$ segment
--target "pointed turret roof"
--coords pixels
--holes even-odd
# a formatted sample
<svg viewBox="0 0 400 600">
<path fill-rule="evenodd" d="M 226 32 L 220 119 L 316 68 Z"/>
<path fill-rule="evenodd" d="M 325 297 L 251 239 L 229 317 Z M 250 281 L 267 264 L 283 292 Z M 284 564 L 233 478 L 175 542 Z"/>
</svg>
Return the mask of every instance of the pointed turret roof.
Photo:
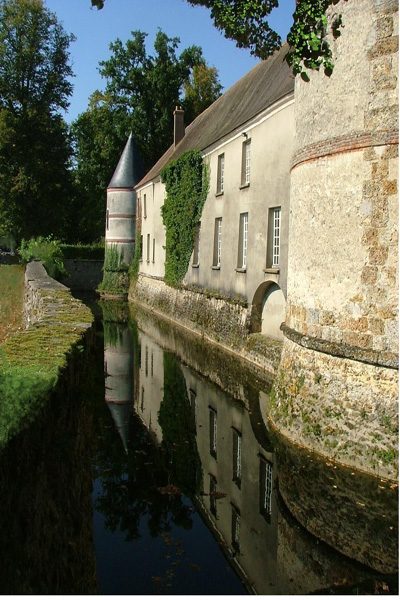
<svg viewBox="0 0 400 600">
<path fill-rule="evenodd" d="M 139 151 L 131 133 L 127 141 L 111 180 L 107 188 L 133 188 L 142 176 L 142 169 Z"/>
</svg>

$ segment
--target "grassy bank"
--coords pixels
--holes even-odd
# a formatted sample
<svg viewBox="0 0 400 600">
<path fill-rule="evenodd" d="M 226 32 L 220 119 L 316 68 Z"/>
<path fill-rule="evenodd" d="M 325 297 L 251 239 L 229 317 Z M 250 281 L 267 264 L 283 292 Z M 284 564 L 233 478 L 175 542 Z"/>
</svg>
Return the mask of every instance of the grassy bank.
<svg viewBox="0 0 400 600">
<path fill-rule="evenodd" d="M 0 265 L 0 343 L 4 341 L 10 334 L 18 330 L 22 325 L 23 298 L 24 290 L 24 267 L 20 265 Z"/>
<path fill-rule="evenodd" d="M 6 444 L 9 439 L 33 420 L 38 412 L 47 400 L 51 392 L 59 382 L 61 374 L 70 363 L 69 359 L 72 353 L 78 353 L 83 349 L 80 344 L 93 319 L 91 311 L 79 301 L 73 298 L 68 290 L 52 289 L 45 287 L 35 290 L 43 312 L 40 320 L 27 329 L 21 329 L 8 336 L 0 346 L 0 448 Z"/>
</svg>

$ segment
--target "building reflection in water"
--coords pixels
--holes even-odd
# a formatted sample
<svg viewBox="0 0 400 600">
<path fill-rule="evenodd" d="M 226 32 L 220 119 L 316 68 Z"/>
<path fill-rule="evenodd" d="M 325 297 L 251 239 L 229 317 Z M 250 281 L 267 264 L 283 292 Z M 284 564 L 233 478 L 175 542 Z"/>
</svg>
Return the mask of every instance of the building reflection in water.
<svg viewBox="0 0 400 600">
<path fill-rule="evenodd" d="M 125 452 L 128 452 L 129 419 L 132 412 L 133 382 L 133 361 L 134 351 L 133 338 L 131 330 L 127 323 L 108 320 L 104 320 L 104 363 L 105 385 L 105 400 L 110 411 L 114 422 L 120 436 Z"/>
<path fill-rule="evenodd" d="M 376 572 L 340 554 L 305 530 L 291 515 L 284 504 L 278 490 L 279 477 L 277 459 L 262 423 L 261 413 L 254 410 L 254 389 L 247 395 L 245 388 L 240 402 L 187 365 L 191 363 L 190 356 L 182 364 L 177 357 L 161 349 L 170 342 L 168 335 L 153 325 L 148 330 L 138 329 L 133 387 L 132 341 L 127 331 L 118 329 L 112 343 L 107 338 L 105 355 L 107 395 L 106 399 L 126 448 L 126 413 L 132 396 L 135 411 L 147 428 L 156 444 L 168 449 L 173 482 L 190 495 L 233 565 L 242 575 L 250 589 L 259 594 L 301 594 L 341 586 L 351 586 L 376 577 Z M 353 528 L 355 549 L 357 545 L 357 526 Z M 320 480 L 319 494 L 324 494 Z M 376 514 L 371 517 L 376 526 Z M 365 522 L 358 527 L 366 529 Z M 173 351 L 177 350 L 175 338 Z M 186 461 L 186 471 L 182 465 Z"/>
</svg>

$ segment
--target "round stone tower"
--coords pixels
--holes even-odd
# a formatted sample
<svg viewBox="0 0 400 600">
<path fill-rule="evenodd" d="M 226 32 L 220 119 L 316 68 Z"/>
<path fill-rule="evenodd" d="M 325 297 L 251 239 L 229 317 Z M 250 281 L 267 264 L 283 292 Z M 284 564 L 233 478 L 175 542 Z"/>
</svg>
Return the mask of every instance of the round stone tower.
<svg viewBox="0 0 400 600">
<path fill-rule="evenodd" d="M 129 265 L 133 257 L 135 240 L 136 202 L 136 194 L 134 187 L 141 177 L 141 169 L 138 151 L 132 136 L 132 134 L 130 134 L 115 171 L 107 189 L 106 232 L 106 248 L 112 246 L 117 248 L 121 257 L 122 262 Z"/>
<path fill-rule="evenodd" d="M 327 11 L 329 19 L 342 13 L 344 27 L 338 40 L 330 39 L 333 52 L 334 70 L 330 79 L 322 71 L 312 73 L 308 84 L 297 77 L 295 91 L 296 140 L 291 175 L 288 282 L 288 299 L 286 321 L 282 327 L 285 338 L 280 367 L 271 401 L 271 421 L 281 433 L 340 462 L 391 478 L 397 478 L 397 368 L 398 364 L 397 291 L 397 253 L 398 59 L 397 0 L 340 0 Z"/>
</svg>

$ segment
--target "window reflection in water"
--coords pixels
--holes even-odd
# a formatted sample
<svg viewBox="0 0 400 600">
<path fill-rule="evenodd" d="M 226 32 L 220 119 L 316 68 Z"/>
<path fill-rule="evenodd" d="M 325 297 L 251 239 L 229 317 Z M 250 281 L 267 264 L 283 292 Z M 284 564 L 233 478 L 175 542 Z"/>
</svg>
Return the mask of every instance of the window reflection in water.
<svg viewBox="0 0 400 600">
<path fill-rule="evenodd" d="M 137 384 L 138 396 L 135 400 L 135 407 L 140 417 L 159 444 L 170 444 L 171 459 L 176 465 L 174 476 L 197 486 L 196 500 L 200 509 L 217 529 L 218 535 L 232 551 L 232 555 L 247 575 L 256 593 L 306 593 L 330 587 L 334 572 L 352 582 L 367 576 L 363 567 L 348 563 L 345 558 L 319 543 L 294 523 L 278 505 L 279 492 L 275 482 L 279 472 L 271 443 L 265 429 L 263 435 L 259 436 L 260 416 L 255 420 L 256 411 L 249 412 L 246 408 L 260 393 L 242 386 L 240 402 L 235 399 L 187 365 L 201 360 L 186 355 L 185 364 L 170 355 L 167 360 L 160 344 L 167 346 L 173 336 L 154 327 L 148 335 L 142 329 L 139 333 L 140 344 L 144 344 L 151 356 L 151 378 L 146 377 L 146 368 L 139 367 Z M 187 449 L 178 457 L 175 445 L 185 437 L 184 444 Z M 171 389 L 170 406 L 167 419 L 165 389 Z M 183 463 L 191 477 L 176 470 Z M 310 564 L 307 556 L 319 557 Z M 296 574 L 289 571 L 297 563 Z M 172 426 L 177 438 L 171 439 Z M 181 344 L 187 353 L 189 344 Z M 193 477 L 195 468 L 199 472 Z M 222 375 L 219 371 L 216 380 Z M 143 400 L 143 388 L 146 392 Z M 307 482 L 303 482 L 307 491 Z"/>
</svg>

